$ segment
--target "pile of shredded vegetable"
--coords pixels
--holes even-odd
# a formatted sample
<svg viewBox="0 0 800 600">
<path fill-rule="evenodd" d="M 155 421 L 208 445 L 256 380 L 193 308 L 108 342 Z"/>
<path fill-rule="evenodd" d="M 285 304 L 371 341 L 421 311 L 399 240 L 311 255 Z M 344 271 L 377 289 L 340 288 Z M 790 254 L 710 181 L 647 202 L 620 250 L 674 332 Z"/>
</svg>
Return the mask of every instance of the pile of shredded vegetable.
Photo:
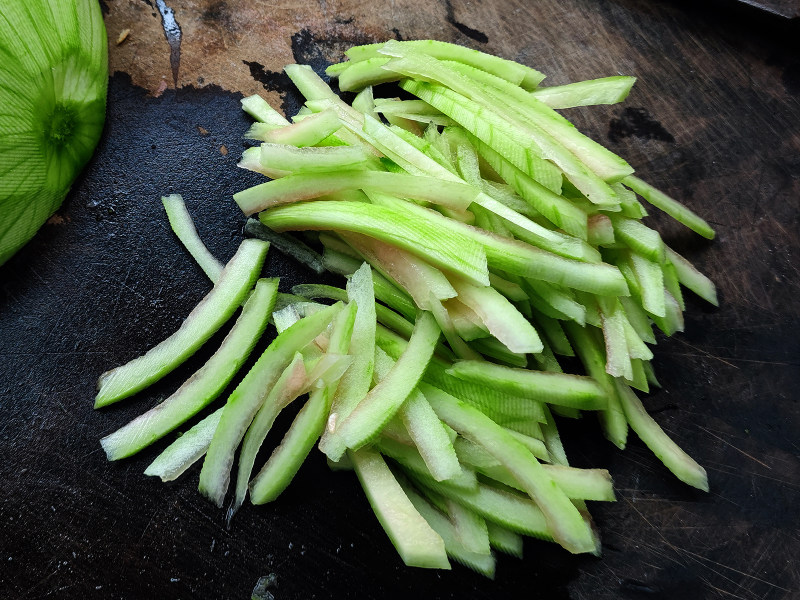
<svg viewBox="0 0 800 600">
<path fill-rule="evenodd" d="M 599 553 L 600 544 L 586 502 L 615 500 L 608 471 L 570 467 L 555 420 L 594 413 L 608 441 L 623 449 L 631 428 L 675 476 L 693 487 L 708 490 L 705 470 L 679 448 L 646 412 L 636 393 L 657 384 L 651 361 L 656 328 L 668 336 L 683 330 L 683 287 L 716 305 L 715 286 L 641 221 L 648 214 L 640 198 L 708 239 L 714 231 L 697 215 L 638 178 L 624 160 L 579 132 L 555 109 L 620 102 L 635 82 L 632 77 L 612 77 L 554 87 L 540 87 L 543 74 L 517 63 L 455 45 L 432 41 L 392 42 L 351 48 L 346 61 L 327 69 L 342 90 L 359 92 L 348 105 L 309 66 L 289 65 L 285 70 L 307 101 L 291 123 L 258 96 L 243 99 L 243 107 L 256 121 L 245 136 L 263 143 L 246 150 L 239 166 L 265 174 L 271 180 L 233 195 L 248 220 L 247 238 L 225 266 L 205 249 L 179 195 L 163 198 L 174 231 L 214 284 L 178 331 L 143 356 L 100 377 L 97 408 L 134 395 L 179 365 L 235 315 L 239 315 L 215 354 L 169 398 L 101 441 L 110 461 L 130 456 L 197 416 L 203 416 L 155 459 L 145 472 L 171 481 L 202 458 L 199 491 L 220 507 L 232 491 L 231 516 L 249 496 L 255 505 L 272 501 L 285 489 L 316 445 L 334 468 L 354 470 L 383 528 L 407 566 L 450 568 L 450 558 L 490 577 L 495 571 L 495 551 L 521 556 L 523 535 L 551 540 L 573 553 Z M 310 283 L 279 294 L 277 279 L 259 279 L 270 243 L 314 268 L 345 275 L 346 288 Z M 278 414 L 296 400 L 303 404 L 281 442 L 265 462 L 258 456 Z M 278 335 L 226 399 L 220 397 L 271 322 Z M 580 373 L 564 373 L 561 362 L 584 365 Z M 374 93 L 388 88 L 394 97 L 378 98 Z"/>
</svg>

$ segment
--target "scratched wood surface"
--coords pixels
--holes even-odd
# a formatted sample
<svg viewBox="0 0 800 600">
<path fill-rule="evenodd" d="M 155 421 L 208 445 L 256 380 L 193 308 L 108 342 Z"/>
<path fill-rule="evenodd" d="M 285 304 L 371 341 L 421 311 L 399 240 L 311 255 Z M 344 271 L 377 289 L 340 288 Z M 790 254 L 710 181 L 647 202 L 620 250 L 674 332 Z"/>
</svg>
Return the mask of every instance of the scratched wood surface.
<svg viewBox="0 0 800 600">
<path fill-rule="evenodd" d="M 800 273 L 800 56 L 797 29 L 749 11 L 702 10 L 688 2 L 471 0 L 363 2 L 344 1 L 105 0 L 112 72 L 107 127 L 95 157 L 60 211 L 19 255 L 0 270 L 0 598 L 247 598 L 262 576 L 262 598 L 489 598 L 652 599 L 695 598 L 788 599 L 800 597 L 800 407 Z M 164 193 L 183 192 L 211 251 L 227 259 L 241 239 L 242 219 L 229 195 L 259 179 L 234 168 L 248 121 L 237 108 L 241 94 L 263 93 L 273 105 L 296 110 L 298 99 L 280 70 L 286 62 L 307 62 L 320 71 L 349 45 L 389 39 L 440 38 L 512 58 L 543 70 L 552 84 L 621 73 L 639 78 L 625 105 L 568 112 L 581 129 L 627 158 L 640 174 L 706 216 L 719 232 L 715 242 L 703 241 L 654 214 L 652 220 L 667 240 L 709 274 L 720 288 L 721 308 L 712 309 L 690 297 L 685 334 L 658 341 L 655 364 L 664 388 L 644 400 L 660 424 L 709 470 L 711 494 L 697 493 L 676 482 L 636 438 L 621 453 L 602 440 L 592 419 L 561 424 L 568 453 L 576 465 L 608 467 L 614 477 L 619 502 L 591 506 L 603 538 L 603 557 L 574 557 L 543 542 L 526 542 L 524 561 L 501 556 L 496 581 L 490 582 L 461 567 L 442 573 L 405 569 L 377 524 L 351 473 L 330 473 L 319 455 L 309 461 L 285 496 L 269 507 L 245 507 L 226 529 L 223 513 L 198 497 L 195 471 L 168 487 L 141 475 L 154 450 L 117 465 L 106 463 L 97 440 L 168 394 L 208 356 L 201 355 L 148 393 L 99 414 L 91 410 L 94 382 L 100 373 L 141 353 L 175 328 L 208 288 L 204 278 L 170 233 L 157 198 Z M 317 280 L 310 272 L 273 252 L 267 270 L 289 284 Z"/>
</svg>

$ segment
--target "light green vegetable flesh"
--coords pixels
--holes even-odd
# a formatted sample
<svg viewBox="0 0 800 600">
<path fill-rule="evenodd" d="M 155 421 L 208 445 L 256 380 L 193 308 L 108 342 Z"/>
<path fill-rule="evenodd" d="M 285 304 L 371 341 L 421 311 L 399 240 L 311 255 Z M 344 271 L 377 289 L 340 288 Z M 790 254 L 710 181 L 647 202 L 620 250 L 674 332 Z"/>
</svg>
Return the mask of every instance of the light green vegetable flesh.
<svg viewBox="0 0 800 600">
<path fill-rule="evenodd" d="M 607 439 L 624 449 L 629 426 L 678 478 L 707 491 L 706 472 L 664 433 L 632 391 L 658 384 L 652 366 L 653 324 L 669 335 L 683 329 L 683 286 L 716 305 L 715 286 L 641 221 L 647 214 L 637 195 L 703 236 L 714 237 L 706 221 L 632 174 L 627 162 L 580 133 L 555 109 L 623 101 L 635 79 L 612 77 L 547 88 L 538 86 L 543 75 L 523 65 L 450 44 L 431 41 L 394 42 L 351 48 L 348 61 L 327 70 L 343 89 L 361 90 L 349 106 L 307 65 L 288 65 L 285 71 L 308 101 L 290 123 L 257 95 L 242 100 L 242 107 L 257 120 L 246 136 L 266 143 L 245 151 L 240 166 L 274 179 L 234 195 L 249 220 L 247 234 L 268 239 L 307 265 L 348 276 L 347 290 L 314 283 L 294 287 L 293 295 L 276 294 L 276 283 L 260 281 L 229 336 L 255 343 L 264 327 L 250 306 L 267 303 L 279 334 L 229 397 L 226 404 L 176 440 L 147 471 L 173 479 L 205 454 L 200 491 L 220 507 L 225 497 L 237 448 L 241 446 L 232 515 L 248 494 L 255 505 L 274 501 L 290 483 L 316 442 L 334 469 L 354 469 L 377 516 L 406 565 L 449 569 L 448 557 L 492 578 L 495 571 L 494 549 L 520 557 L 523 534 L 555 542 L 573 553 L 599 553 L 599 543 L 585 501 L 614 501 L 614 489 L 607 470 L 571 468 L 553 414 L 570 419 L 595 410 Z M 227 384 L 240 361 L 227 339 L 209 363 L 222 374 L 216 388 L 203 373 L 207 366 L 163 404 L 102 441 L 111 459 L 127 456 L 196 414 Z M 252 281 L 244 279 L 235 293 L 200 240 L 179 196 L 163 199 L 177 235 L 216 284 L 213 294 L 232 312 L 250 292 Z M 281 408 L 305 392 L 310 394 L 280 443 L 252 481 L 259 450 Z M 105 404 L 141 389 L 163 370 L 129 367 L 123 391 L 103 396 Z M 165 342 L 172 368 L 207 338 L 195 331 L 180 342 Z M 393 80 L 418 99 L 375 98 L 372 85 Z M 559 356 L 577 357 L 585 372 L 564 373 Z M 313 230 L 302 242 L 281 232 Z M 211 317 L 198 308 L 206 329 Z M 245 335 L 249 321 L 260 324 Z"/>
<path fill-rule="evenodd" d="M 247 296 L 261 270 L 269 244 L 255 240 L 244 240 L 234 256 L 225 267 L 212 291 L 200 302 L 174 334 L 137 359 L 103 374 L 98 381 L 98 393 L 95 399 L 95 407 L 102 407 L 126 398 L 150 385 L 171 371 L 189 357 L 223 325 Z"/>
<path fill-rule="evenodd" d="M 0 147 L 0 266 L 32 237 L 43 223 L 59 208 L 73 181 L 92 155 L 103 128 L 108 77 L 106 32 L 99 3 L 95 0 L 41 0 L 34 2 L 3 2 L 0 24 Z"/>
</svg>

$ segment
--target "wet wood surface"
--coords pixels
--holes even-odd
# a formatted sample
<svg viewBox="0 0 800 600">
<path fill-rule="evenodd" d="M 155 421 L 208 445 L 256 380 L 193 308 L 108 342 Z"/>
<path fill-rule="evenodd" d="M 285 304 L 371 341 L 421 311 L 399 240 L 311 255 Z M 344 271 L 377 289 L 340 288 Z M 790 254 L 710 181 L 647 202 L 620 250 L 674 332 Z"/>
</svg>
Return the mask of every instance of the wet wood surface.
<svg viewBox="0 0 800 600">
<path fill-rule="evenodd" d="M 105 0 L 112 74 L 106 130 L 96 155 L 59 212 L 0 274 L 0 598 L 248 598 L 259 578 L 267 576 L 265 598 L 453 598 L 690 599 L 696 598 L 787 599 L 800 597 L 800 406 L 800 273 L 800 57 L 797 27 L 723 2 L 703 10 L 688 2 L 472 0 L 361 2 L 345 1 Z M 639 78 L 625 105 L 567 111 L 577 126 L 624 157 L 646 178 L 708 218 L 719 234 L 709 243 L 656 215 L 650 218 L 666 240 L 712 277 L 719 287 L 721 306 L 715 310 L 689 297 L 685 334 L 658 341 L 654 363 L 664 388 L 644 399 L 656 420 L 709 471 L 710 494 L 697 493 L 676 481 L 634 436 L 623 453 L 603 441 L 592 418 L 561 423 L 568 454 L 575 465 L 608 467 L 614 478 L 619 501 L 591 506 L 603 540 L 603 557 L 574 557 L 544 542 L 527 541 L 523 561 L 501 555 L 495 582 L 457 566 L 449 573 L 404 568 L 375 519 L 352 473 L 331 473 L 319 453 L 309 460 L 285 495 L 269 507 L 244 507 L 227 528 L 224 513 L 198 496 L 196 470 L 169 486 L 141 475 L 163 444 L 119 464 L 107 464 L 97 440 L 163 398 L 208 357 L 203 353 L 153 389 L 104 412 L 91 410 L 97 375 L 145 351 L 174 329 L 209 288 L 202 274 L 173 238 L 158 200 L 163 193 L 183 193 L 212 252 L 226 260 L 240 241 L 243 218 L 229 196 L 260 179 L 235 168 L 249 119 L 238 110 L 241 96 L 261 92 L 274 106 L 296 111 L 299 99 L 280 67 L 302 61 L 320 71 L 350 46 L 391 38 L 447 40 L 521 61 L 547 73 L 549 85 L 616 74 Z M 319 280 L 315 275 L 273 251 L 267 270 L 290 284 Z"/>
</svg>

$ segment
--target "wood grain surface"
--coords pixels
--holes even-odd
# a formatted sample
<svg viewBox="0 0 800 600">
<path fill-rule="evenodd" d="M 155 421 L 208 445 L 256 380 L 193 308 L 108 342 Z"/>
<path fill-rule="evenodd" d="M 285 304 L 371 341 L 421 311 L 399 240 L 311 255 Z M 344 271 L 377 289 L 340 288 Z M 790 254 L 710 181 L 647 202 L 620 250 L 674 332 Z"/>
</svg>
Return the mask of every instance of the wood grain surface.
<svg viewBox="0 0 800 600">
<path fill-rule="evenodd" d="M 112 73 L 106 131 L 94 157 L 61 210 L 0 274 L 0 598 L 247 598 L 262 576 L 263 598 L 569 598 L 573 600 L 735 598 L 746 600 L 800 599 L 800 262 L 800 57 L 797 27 L 754 12 L 709 10 L 688 2 L 629 0 L 501 0 L 387 1 L 104 0 Z M 285 495 L 268 507 L 245 506 L 227 528 L 223 513 L 196 492 L 197 470 L 167 486 L 141 475 L 155 450 L 116 464 L 107 464 L 97 441 L 168 394 L 209 356 L 202 354 L 154 388 L 105 412 L 92 411 L 93 387 L 100 373 L 141 353 L 174 330 L 209 286 L 169 231 L 158 197 L 182 192 L 211 251 L 226 260 L 240 242 L 243 218 L 229 196 L 260 179 L 235 168 L 249 120 L 238 110 L 240 96 L 260 92 L 275 106 L 295 111 L 300 101 L 280 67 L 302 61 L 320 71 L 351 45 L 389 39 L 443 39 L 517 60 L 547 73 L 547 85 L 617 74 L 635 75 L 639 80 L 624 105 L 565 111 L 580 129 L 626 158 L 643 178 L 685 202 L 713 224 L 719 237 L 708 243 L 657 214 L 648 219 L 672 245 L 713 278 L 721 292 L 719 310 L 689 297 L 685 334 L 659 339 L 654 363 L 664 388 L 643 400 L 658 422 L 708 470 L 711 492 L 703 495 L 677 482 L 636 438 L 620 453 L 603 440 L 593 419 L 561 423 L 568 454 L 576 465 L 609 468 L 619 500 L 590 507 L 603 537 L 603 557 L 575 557 L 543 542 L 527 541 L 523 561 L 501 555 L 495 582 L 457 566 L 449 573 L 405 569 L 381 530 L 351 473 L 330 473 L 320 454 L 309 460 Z M 289 285 L 319 278 L 273 251 L 267 269 Z"/>
</svg>

